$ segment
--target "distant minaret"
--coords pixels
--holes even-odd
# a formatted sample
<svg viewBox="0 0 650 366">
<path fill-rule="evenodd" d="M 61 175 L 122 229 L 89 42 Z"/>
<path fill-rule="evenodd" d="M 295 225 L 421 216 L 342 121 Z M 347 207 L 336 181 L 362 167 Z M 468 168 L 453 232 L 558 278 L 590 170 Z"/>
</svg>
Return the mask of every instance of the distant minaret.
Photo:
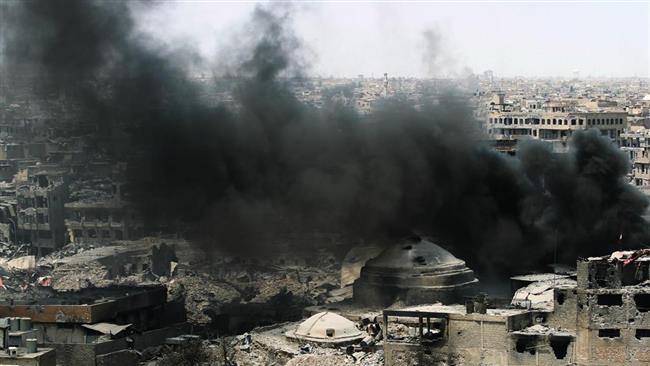
<svg viewBox="0 0 650 366">
<path fill-rule="evenodd" d="M 387 97 L 388 95 L 388 73 L 384 73 L 384 88 L 383 93 L 384 97 Z"/>
</svg>

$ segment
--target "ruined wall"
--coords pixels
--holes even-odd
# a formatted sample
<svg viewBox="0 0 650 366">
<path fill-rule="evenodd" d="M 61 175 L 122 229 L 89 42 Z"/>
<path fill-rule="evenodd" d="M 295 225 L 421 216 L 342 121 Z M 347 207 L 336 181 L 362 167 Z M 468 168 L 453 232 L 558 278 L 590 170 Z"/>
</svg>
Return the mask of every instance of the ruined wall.
<svg viewBox="0 0 650 366">
<path fill-rule="evenodd" d="M 449 319 L 446 330 L 446 336 L 431 346 L 416 344 L 403 344 L 388 342 L 384 344 L 386 366 L 411 365 L 456 364 L 476 365 L 480 364 L 499 365 L 507 364 L 507 337 L 508 331 L 506 318 L 496 319 L 476 314 L 476 317 Z"/>
<path fill-rule="evenodd" d="M 570 336 L 551 336 L 544 334 L 520 335 L 511 333 L 532 325 L 529 312 L 505 316 L 483 315 L 484 314 L 451 315 L 447 324 L 445 337 L 431 346 L 388 342 L 384 345 L 386 366 L 449 364 L 478 365 L 542 365 L 547 366 L 566 365 L 575 361 L 576 351 L 574 339 Z"/>
<path fill-rule="evenodd" d="M 574 339 L 570 337 L 558 337 L 543 335 L 520 335 L 514 334 L 509 337 L 508 352 L 508 365 L 546 365 L 550 366 L 555 365 L 559 366 L 573 363 L 576 357 L 575 353 L 576 351 Z"/>
<path fill-rule="evenodd" d="M 505 319 L 501 321 L 488 321 L 480 319 L 473 320 L 457 319 L 452 318 L 449 322 L 449 328 L 448 333 L 449 339 L 448 343 L 450 352 L 457 354 L 466 364 L 504 364 L 506 357 L 506 347 L 507 323 Z"/>
<path fill-rule="evenodd" d="M 554 307 L 553 312 L 548 313 L 546 318 L 547 324 L 549 327 L 557 329 L 565 329 L 576 330 L 578 300 L 577 289 L 560 289 L 556 288 L 554 291 Z"/>
<path fill-rule="evenodd" d="M 618 289 L 592 289 L 579 291 L 577 343 L 578 343 L 578 360 L 583 363 L 606 362 L 610 365 L 619 365 L 640 362 L 650 362 L 650 353 L 647 349 L 650 345 L 650 290 L 642 287 L 625 287 Z"/>
</svg>

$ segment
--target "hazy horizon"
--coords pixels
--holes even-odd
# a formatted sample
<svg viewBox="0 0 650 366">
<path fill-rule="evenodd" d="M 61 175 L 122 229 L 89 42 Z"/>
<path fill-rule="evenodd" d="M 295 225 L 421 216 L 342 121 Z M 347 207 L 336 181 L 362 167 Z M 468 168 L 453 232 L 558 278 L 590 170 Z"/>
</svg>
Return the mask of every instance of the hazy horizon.
<svg viewBox="0 0 650 366">
<path fill-rule="evenodd" d="M 471 72 L 479 74 L 490 69 L 498 77 L 573 77 L 576 70 L 580 77 L 650 77 L 650 3 L 637 1 L 619 2 L 594 2 L 472 1 L 462 3 L 436 2 L 390 3 L 386 2 L 329 2 L 283 3 L 278 6 L 289 9 L 289 21 L 302 43 L 307 64 L 307 76 L 335 77 L 380 76 L 385 72 L 394 77 L 448 77 Z M 190 1 L 165 1 L 139 15 L 141 29 L 172 46 L 185 45 L 196 48 L 205 59 L 214 60 L 220 52 L 232 42 L 245 25 L 257 3 L 252 2 Z"/>
</svg>

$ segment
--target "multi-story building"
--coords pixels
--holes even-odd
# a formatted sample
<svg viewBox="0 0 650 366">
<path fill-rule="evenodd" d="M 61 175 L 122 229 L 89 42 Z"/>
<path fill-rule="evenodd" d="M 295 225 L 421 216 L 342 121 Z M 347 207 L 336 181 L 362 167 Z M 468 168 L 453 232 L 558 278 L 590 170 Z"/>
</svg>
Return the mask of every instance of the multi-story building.
<svg viewBox="0 0 650 366">
<path fill-rule="evenodd" d="M 572 100 L 563 100 L 542 102 L 536 99 L 524 100 L 522 105 L 516 107 L 506 101 L 504 93 L 497 93 L 491 103 L 485 124 L 486 130 L 491 140 L 510 140 L 515 142 L 524 139 L 533 139 L 542 140 L 552 143 L 555 151 L 562 152 L 567 151 L 567 141 L 575 131 L 594 128 L 599 130 L 604 135 L 609 137 L 616 142 L 620 142 L 621 136 L 627 126 L 627 112 L 610 109 L 596 109 L 579 104 Z"/>
<path fill-rule="evenodd" d="M 83 201 L 70 202 L 65 204 L 65 212 L 66 216 L 65 223 L 68 235 L 71 242 L 97 244 L 106 243 L 117 240 L 131 240 L 141 238 L 143 231 L 143 222 L 139 218 L 138 212 L 125 202 L 118 199 L 110 199 L 112 200 L 95 201 L 81 200 Z"/>
<path fill-rule="evenodd" d="M 68 196 L 68 183 L 66 173 L 52 166 L 37 165 L 26 169 L 16 174 L 16 195 L 18 215 L 18 230 L 23 241 L 31 243 L 32 247 L 38 255 L 46 254 L 63 246 L 66 242 L 64 215 L 64 206 Z"/>
<path fill-rule="evenodd" d="M 631 126 L 621 136 L 621 149 L 627 153 L 633 165 L 630 174 L 631 183 L 646 193 L 650 193 L 650 129 L 647 129 L 643 126 Z"/>
</svg>

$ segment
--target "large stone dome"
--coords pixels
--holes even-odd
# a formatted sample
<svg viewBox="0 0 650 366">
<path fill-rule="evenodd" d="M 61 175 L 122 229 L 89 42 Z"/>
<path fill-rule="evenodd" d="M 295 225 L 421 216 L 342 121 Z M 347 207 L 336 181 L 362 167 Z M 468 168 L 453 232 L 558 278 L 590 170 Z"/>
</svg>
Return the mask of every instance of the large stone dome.
<svg viewBox="0 0 650 366">
<path fill-rule="evenodd" d="M 443 248 L 428 240 L 417 237 L 410 237 L 388 248 L 377 257 L 368 261 L 361 271 L 361 276 L 354 284 L 354 296 L 355 302 L 365 305 L 387 306 L 397 301 L 401 301 L 408 305 L 437 302 L 438 301 L 445 303 L 462 302 L 462 296 L 473 294 L 478 281 L 475 277 L 473 271 L 467 267 L 464 261 L 457 258 Z"/>
</svg>

